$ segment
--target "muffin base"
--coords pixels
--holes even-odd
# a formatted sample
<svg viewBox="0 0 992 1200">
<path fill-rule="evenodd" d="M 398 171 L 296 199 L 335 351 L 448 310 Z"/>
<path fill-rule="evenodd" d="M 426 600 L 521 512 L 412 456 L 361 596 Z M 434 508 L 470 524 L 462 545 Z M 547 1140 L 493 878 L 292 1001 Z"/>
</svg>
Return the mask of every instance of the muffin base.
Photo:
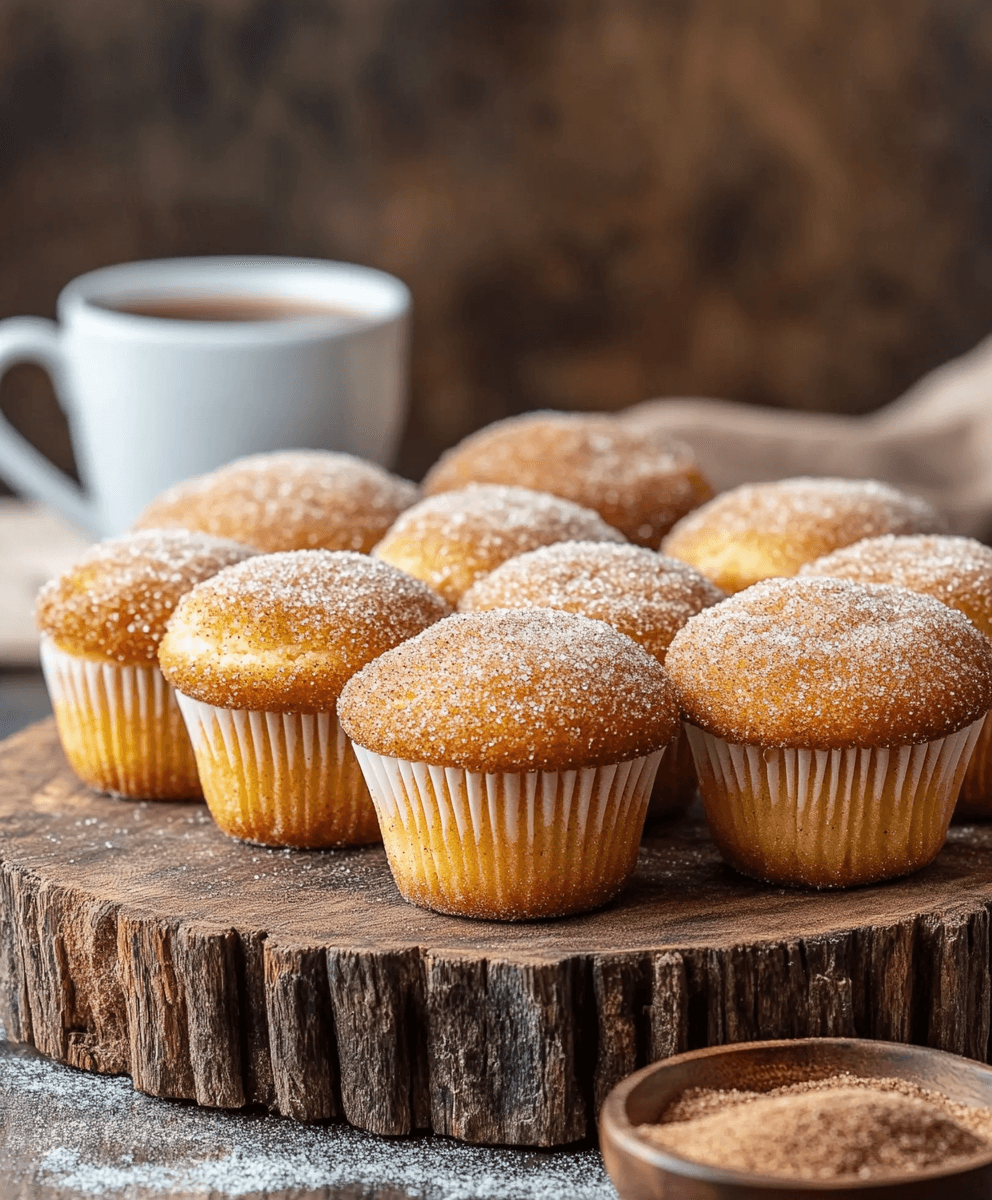
<svg viewBox="0 0 992 1200">
<path fill-rule="evenodd" d="M 992 712 L 986 716 L 967 767 L 954 815 L 966 819 L 992 819 Z"/>
<path fill-rule="evenodd" d="M 48 639 L 43 639 L 40 650 L 41 664 L 65 756 L 78 777 L 94 789 L 127 798 L 172 800 L 202 798 L 194 754 L 173 690 L 156 665 L 123 666 L 81 658 L 57 649 Z"/>
<path fill-rule="evenodd" d="M 334 713 L 269 713 L 218 708 L 176 693 L 192 743 L 208 808 L 221 830 L 234 838 L 267 846 L 319 849 L 374 843 L 381 840 L 375 810 L 353 750 Z"/>
<path fill-rule="evenodd" d="M 442 913 L 486 919 L 517 920 L 567 915 L 599 907 L 618 893 L 634 870 L 651 787 L 664 750 L 620 764 L 596 768 L 518 773 L 481 773 L 384 757 L 357 745 L 355 751 L 376 806 L 389 863 L 399 891 L 408 901 Z"/>
<path fill-rule="evenodd" d="M 934 742 L 891 748 L 855 748 L 828 750 L 782 749 L 730 744 L 690 725 L 685 726 L 692 747 L 710 831 L 724 859 L 738 871 L 768 882 L 832 888 L 870 883 L 910 873 L 927 865 L 940 852 L 968 762 L 985 718 Z"/>
</svg>

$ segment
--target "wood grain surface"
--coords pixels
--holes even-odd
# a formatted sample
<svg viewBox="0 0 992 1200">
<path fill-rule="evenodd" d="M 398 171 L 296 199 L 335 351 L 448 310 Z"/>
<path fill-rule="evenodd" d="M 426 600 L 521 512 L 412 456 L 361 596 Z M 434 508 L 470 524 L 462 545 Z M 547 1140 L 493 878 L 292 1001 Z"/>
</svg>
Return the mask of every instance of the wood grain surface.
<svg viewBox="0 0 992 1200">
<path fill-rule="evenodd" d="M 201 804 L 118 801 L 89 791 L 67 770 L 51 720 L 14 735 L 0 749 L 0 1016 L 10 1037 L 91 1072 L 129 1073 L 142 1091 L 218 1107 L 262 1105 L 299 1120 L 337 1117 L 378 1134 L 399 1134 L 426 1128 L 477 1143 L 561 1145 L 585 1136 L 607 1091 L 626 1074 L 654 1058 L 709 1044 L 777 1037 L 849 1035 L 918 1042 L 986 1060 L 989 1052 L 992 828 L 957 826 L 936 864 L 908 880 L 846 892 L 822 894 L 760 886 L 728 871 L 697 820 L 648 830 L 633 883 L 613 906 L 586 916 L 538 923 L 496 924 L 435 915 L 401 901 L 380 848 L 327 852 L 272 851 L 236 842 L 219 833 Z"/>
</svg>

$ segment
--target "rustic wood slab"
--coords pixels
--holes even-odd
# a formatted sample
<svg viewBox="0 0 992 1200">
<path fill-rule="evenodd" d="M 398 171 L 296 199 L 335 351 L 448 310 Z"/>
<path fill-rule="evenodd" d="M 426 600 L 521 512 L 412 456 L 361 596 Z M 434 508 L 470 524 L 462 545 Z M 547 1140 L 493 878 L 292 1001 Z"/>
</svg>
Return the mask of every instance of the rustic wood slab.
<svg viewBox="0 0 992 1200">
<path fill-rule="evenodd" d="M 610 908 L 583 917 L 509 925 L 438 916 L 403 903 L 393 884 L 381 848 L 328 852 L 270 851 L 232 841 L 216 830 L 203 805 L 119 801 L 80 786 L 64 763 L 50 719 L 0 745 L 0 1015 L 10 1037 L 86 1071 L 129 1074 L 142 1091 L 222 1108 L 261 1104 L 295 1119 L 339 1118 L 382 1135 L 427 1128 L 478 1143 L 562 1145 L 587 1135 L 605 1093 L 624 1075 L 653 1059 L 708 1044 L 759 1038 L 850 1035 L 918 1042 L 985 1060 L 989 1055 L 992 827 L 956 826 L 937 863 L 911 879 L 842 893 L 816 893 L 759 886 L 725 869 L 699 821 L 649 830 L 632 887 Z"/>
</svg>

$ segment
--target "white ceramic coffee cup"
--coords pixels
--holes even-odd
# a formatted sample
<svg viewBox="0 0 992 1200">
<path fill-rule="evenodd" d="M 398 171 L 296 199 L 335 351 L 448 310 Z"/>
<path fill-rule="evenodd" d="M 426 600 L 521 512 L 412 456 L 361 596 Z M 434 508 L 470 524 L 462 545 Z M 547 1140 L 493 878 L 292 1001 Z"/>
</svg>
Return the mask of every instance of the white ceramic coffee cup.
<svg viewBox="0 0 992 1200">
<path fill-rule="evenodd" d="M 16 490 L 54 506 L 75 523 L 103 537 L 124 532 L 153 497 L 166 486 L 252 452 L 296 448 L 342 449 L 388 466 L 392 457 L 405 411 L 409 291 L 397 278 L 367 268 L 328 261 L 267 258 L 200 258 L 129 263 L 93 271 L 69 283 L 57 299 L 58 323 L 35 317 L 15 317 L 0 323 L 0 374 L 15 362 L 36 361 L 48 370 L 67 417 L 82 487 L 54 466 L 0 416 L 0 475 Z M 264 321 L 180 320 L 115 311 L 115 306 L 197 298 L 271 299 L 343 310 Z"/>
</svg>

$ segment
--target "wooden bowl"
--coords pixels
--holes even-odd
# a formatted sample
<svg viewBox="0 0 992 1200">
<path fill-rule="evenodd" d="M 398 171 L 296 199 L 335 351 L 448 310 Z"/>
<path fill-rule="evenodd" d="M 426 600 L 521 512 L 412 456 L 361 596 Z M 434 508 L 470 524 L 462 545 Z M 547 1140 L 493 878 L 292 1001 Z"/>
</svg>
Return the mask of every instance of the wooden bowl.
<svg viewBox="0 0 992 1200">
<path fill-rule="evenodd" d="M 992 1108 L 992 1068 L 972 1060 L 926 1048 L 871 1040 L 827 1038 L 744 1043 L 698 1050 L 655 1063 L 622 1081 L 607 1097 L 600 1116 L 600 1144 L 606 1168 L 622 1200 L 784 1200 L 788 1198 L 844 1196 L 856 1191 L 863 1197 L 884 1197 L 888 1200 L 974 1200 L 992 1197 L 992 1152 L 971 1161 L 966 1170 L 938 1168 L 880 1179 L 824 1182 L 790 1180 L 708 1166 L 665 1151 L 638 1137 L 635 1126 L 656 1121 L 668 1103 L 689 1087 L 764 1090 L 805 1079 L 825 1078 L 845 1071 L 855 1076 L 898 1078 L 937 1091 L 962 1104 Z"/>
</svg>

